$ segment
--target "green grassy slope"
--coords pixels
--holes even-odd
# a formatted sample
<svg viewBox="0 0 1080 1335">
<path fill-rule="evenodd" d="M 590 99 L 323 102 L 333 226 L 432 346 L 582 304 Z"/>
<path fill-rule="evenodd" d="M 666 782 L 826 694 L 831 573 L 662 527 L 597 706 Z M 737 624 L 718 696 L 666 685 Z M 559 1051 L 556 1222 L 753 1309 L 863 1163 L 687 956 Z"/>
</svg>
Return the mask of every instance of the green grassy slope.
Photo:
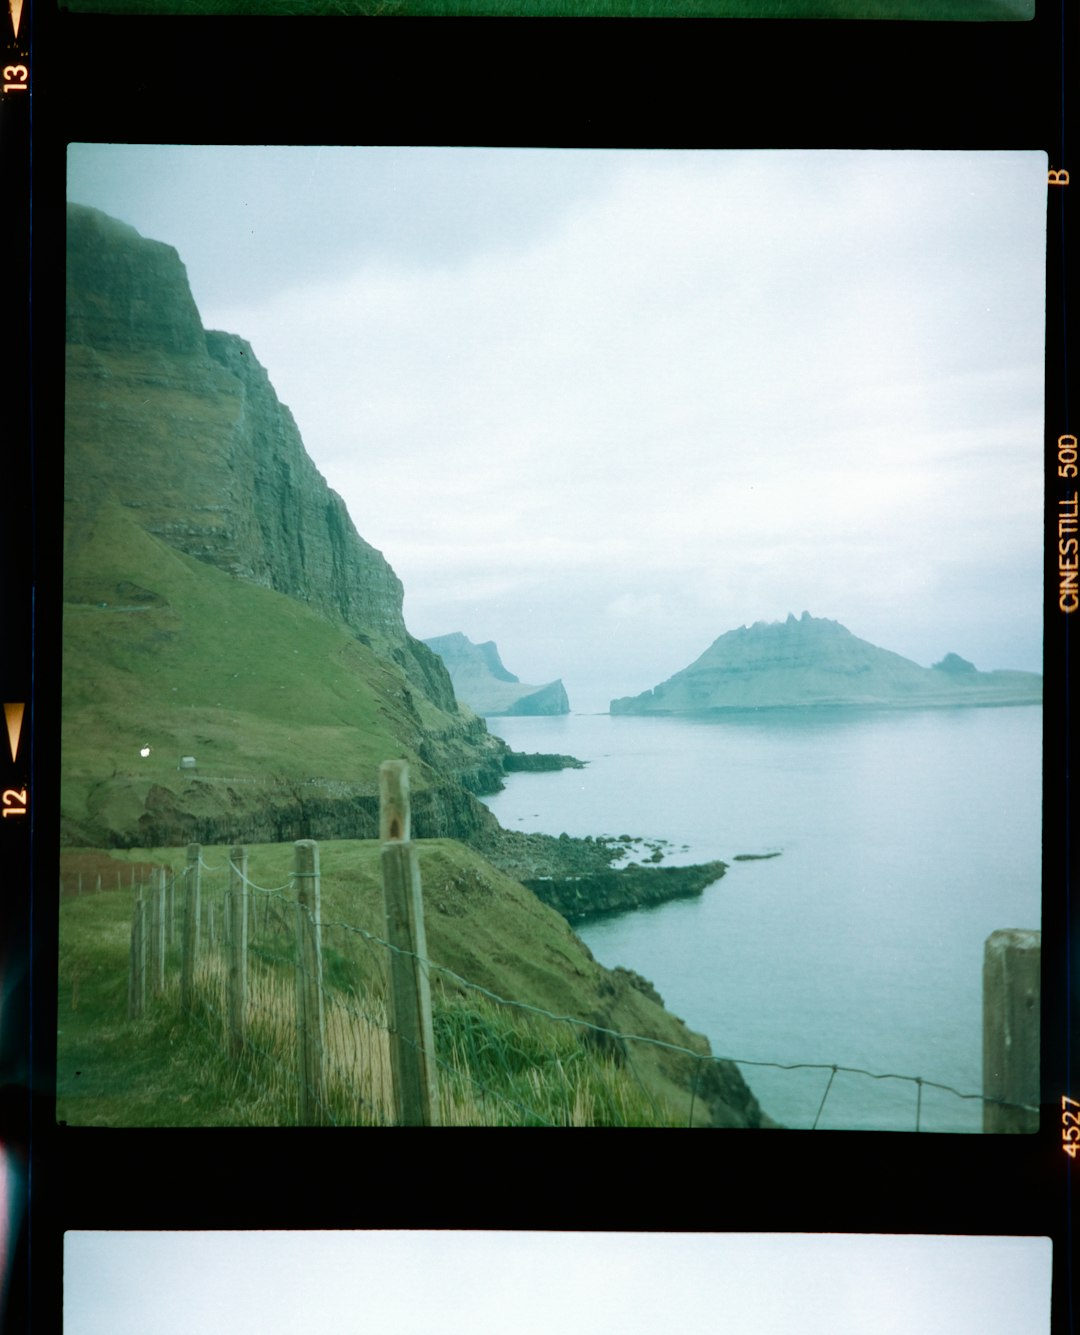
<svg viewBox="0 0 1080 1335">
<path fill-rule="evenodd" d="M 350 635 L 291 598 L 237 579 L 174 550 L 140 529 L 119 506 L 68 506 L 63 654 L 63 816 L 75 829 L 132 831 L 151 784 L 176 790 L 180 756 L 195 756 L 199 780 L 239 780 L 230 801 L 244 806 L 243 782 L 283 775 L 301 782 L 310 778 L 346 782 L 375 792 L 378 765 L 390 756 L 409 759 L 416 786 L 423 788 L 427 772 L 419 754 L 424 737 L 447 727 L 448 719 L 408 688 L 401 673 Z"/>
<path fill-rule="evenodd" d="M 159 1002 L 145 1021 L 127 1022 L 127 967 L 131 901 L 125 865 L 122 888 L 63 900 L 60 914 L 58 1117 L 78 1125 L 223 1125 L 258 1120 L 257 1099 L 174 1008 Z M 419 842 L 429 956 L 437 964 L 496 995 L 629 1034 L 643 1034 L 704 1054 L 707 1044 L 656 1002 L 629 973 L 604 970 L 561 918 L 470 850 L 451 839 Z M 575 1027 L 501 1007 L 437 969 L 433 971 L 437 1032 L 444 1043 L 470 1035 L 473 1054 L 496 1047 L 520 1054 L 528 1072 L 485 1071 L 484 1082 L 528 1074 L 538 1099 L 545 1096 L 535 1081 L 564 1080 L 567 1065 L 592 1068 L 598 1049 Z M 637 1093 L 622 1092 L 631 1118 L 657 1124 L 708 1124 L 710 1108 L 731 1124 L 758 1114 L 750 1094 L 730 1069 L 637 1042 L 599 1052 Z M 371 840 L 320 844 L 324 968 L 328 987 L 374 986 L 386 952 L 368 944 L 355 928 L 383 936 L 379 845 Z M 258 885 L 277 888 L 288 882 L 293 849 L 287 845 L 251 846 L 247 875 Z M 221 895 L 228 849 L 206 847 L 203 860 L 220 874 L 204 873 L 203 900 Z M 116 853 L 117 861 L 183 865 L 183 849 L 144 849 Z M 193 1070 L 206 1071 L 205 1078 L 190 1080 Z M 102 884 L 115 883 L 107 871 Z"/>
</svg>

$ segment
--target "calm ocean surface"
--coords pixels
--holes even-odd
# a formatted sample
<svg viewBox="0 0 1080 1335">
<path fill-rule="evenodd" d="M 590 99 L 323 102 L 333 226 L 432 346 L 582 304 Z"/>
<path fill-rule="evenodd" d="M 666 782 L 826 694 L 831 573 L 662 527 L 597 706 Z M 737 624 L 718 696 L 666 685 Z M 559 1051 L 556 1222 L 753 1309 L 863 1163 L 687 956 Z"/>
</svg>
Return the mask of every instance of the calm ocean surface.
<svg viewBox="0 0 1080 1335">
<path fill-rule="evenodd" d="M 569 753 L 589 762 L 586 770 L 509 776 L 505 791 L 486 801 L 505 827 L 559 834 L 633 834 L 671 842 L 665 865 L 723 859 L 730 870 L 700 897 L 596 921 L 576 929 L 603 964 L 631 967 L 654 983 L 670 1009 L 710 1039 L 714 1053 L 751 1063 L 824 1063 L 933 1080 L 970 1094 L 981 1090 L 981 972 L 984 939 L 997 928 L 1040 928 L 1041 822 L 1041 708 L 1023 707 L 892 712 L 802 711 L 701 720 L 573 715 L 559 718 L 491 718 L 488 727 L 517 750 Z M 741 1070 L 767 1113 L 789 1127 L 915 1130 L 918 1087 L 898 1080 L 816 1070 L 785 1071 L 746 1064 Z M 979 1131 L 982 1104 L 923 1087 L 920 1126 L 925 1131 Z M 781 853 L 766 861 L 733 862 L 736 854 Z"/>
</svg>

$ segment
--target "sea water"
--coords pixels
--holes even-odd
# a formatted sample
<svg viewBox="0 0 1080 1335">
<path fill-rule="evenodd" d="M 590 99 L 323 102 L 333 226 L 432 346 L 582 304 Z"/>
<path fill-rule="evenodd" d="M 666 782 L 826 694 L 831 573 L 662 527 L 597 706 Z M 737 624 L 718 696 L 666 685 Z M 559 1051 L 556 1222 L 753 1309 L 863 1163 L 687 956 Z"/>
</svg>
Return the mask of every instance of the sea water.
<svg viewBox="0 0 1080 1335">
<path fill-rule="evenodd" d="M 576 929 L 603 965 L 629 967 L 654 983 L 668 1008 L 710 1039 L 714 1054 L 735 1059 L 766 1113 L 788 1128 L 980 1131 L 983 1106 L 913 1078 L 976 1096 L 981 1090 L 982 962 L 985 939 L 998 928 L 1040 928 L 1041 830 L 1041 708 L 1017 707 L 910 711 L 790 710 L 700 719 L 595 715 L 490 719 L 488 727 L 518 751 L 569 753 L 587 762 L 586 769 L 509 775 L 505 791 L 486 800 L 504 827 L 549 833 L 631 835 L 667 840 L 666 866 L 723 859 L 729 870 L 699 897 L 585 922 Z"/>
</svg>

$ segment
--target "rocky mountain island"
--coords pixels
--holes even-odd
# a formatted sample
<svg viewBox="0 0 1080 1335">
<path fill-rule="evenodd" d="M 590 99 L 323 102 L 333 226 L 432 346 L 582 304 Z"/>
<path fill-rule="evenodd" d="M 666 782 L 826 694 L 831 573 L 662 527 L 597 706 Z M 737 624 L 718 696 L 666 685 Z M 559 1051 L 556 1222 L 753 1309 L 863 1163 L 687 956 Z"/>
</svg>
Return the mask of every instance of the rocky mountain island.
<svg viewBox="0 0 1080 1335">
<path fill-rule="evenodd" d="M 424 640 L 425 644 L 443 660 L 449 672 L 457 697 L 480 716 L 510 716 L 562 715 L 570 712 L 569 702 L 562 681 L 556 680 L 541 686 L 528 685 L 505 669 L 494 641 L 476 644 L 460 632 Z"/>
<path fill-rule="evenodd" d="M 725 710 L 806 707 L 924 707 L 1040 704 L 1043 680 L 1039 674 L 1016 671 L 981 671 L 953 652 L 929 669 L 857 637 L 837 621 L 813 617 L 805 611 L 799 619 L 790 614 L 784 622 L 759 622 L 722 634 L 696 661 L 661 684 L 636 696 L 611 700 L 612 715 L 688 714 Z"/>
</svg>

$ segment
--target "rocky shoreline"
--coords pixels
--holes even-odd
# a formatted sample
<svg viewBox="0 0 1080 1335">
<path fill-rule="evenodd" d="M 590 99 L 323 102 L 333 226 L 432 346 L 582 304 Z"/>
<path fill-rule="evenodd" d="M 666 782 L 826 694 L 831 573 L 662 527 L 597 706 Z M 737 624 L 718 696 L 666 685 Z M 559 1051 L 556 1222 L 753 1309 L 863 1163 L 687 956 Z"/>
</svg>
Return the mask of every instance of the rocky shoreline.
<svg viewBox="0 0 1080 1335">
<path fill-rule="evenodd" d="M 728 865 L 719 861 L 676 867 L 645 865 L 659 863 L 671 846 L 664 841 L 624 835 L 574 837 L 512 831 L 497 827 L 485 831 L 472 845 L 501 870 L 514 877 L 571 923 L 597 915 L 628 911 L 698 894 L 723 876 Z"/>
<path fill-rule="evenodd" d="M 695 897 L 723 877 L 728 865 L 718 861 L 686 867 L 642 867 L 635 864 L 621 869 L 570 877 L 526 879 L 522 883 L 547 905 L 553 908 L 571 923 L 594 917 L 654 906 L 673 899 Z"/>
<path fill-rule="evenodd" d="M 550 753 L 526 753 L 509 751 L 503 758 L 503 773 L 522 772 L 553 772 L 565 769 L 583 769 L 587 763 L 572 756 Z"/>
</svg>

